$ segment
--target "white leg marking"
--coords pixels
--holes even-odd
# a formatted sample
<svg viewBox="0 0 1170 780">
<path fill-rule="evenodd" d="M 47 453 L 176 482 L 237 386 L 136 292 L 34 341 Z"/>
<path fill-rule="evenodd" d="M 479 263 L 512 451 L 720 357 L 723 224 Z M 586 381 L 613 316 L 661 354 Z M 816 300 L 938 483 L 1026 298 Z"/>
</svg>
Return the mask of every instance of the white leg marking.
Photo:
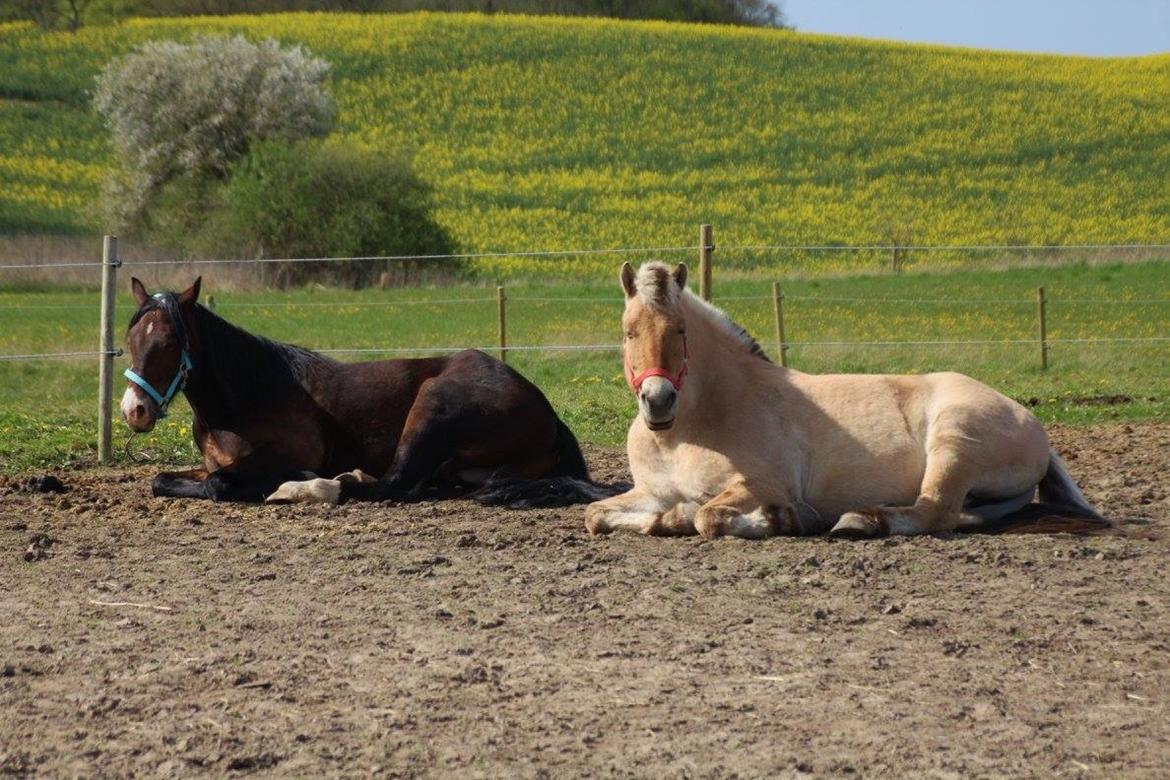
<svg viewBox="0 0 1170 780">
<path fill-rule="evenodd" d="M 772 535 L 773 529 L 762 508 L 754 511 L 747 515 L 740 514 L 730 519 L 727 531 L 729 535 L 747 539 L 761 539 Z"/>
<path fill-rule="evenodd" d="M 275 504 L 294 503 L 320 503 L 335 504 L 339 503 L 341 483 L 339 480 L 318 478 L 307 481 L 294 481 L 286 482 L 279 486 L 276 491 L 265 499 L 265 503 Z"/>
<path fill-rule="evenodd" d="M 376 478 L 360 469 L 355 469 L 352 471 L 343 473 L 335 477 L 334 480 L 340 482 L 372 483 L 377 481 Z"/>
<path fill-rule="evenodd" d="M 639 494 L 636 490 L 591 504 L 586 509 L 586 529 L 593 534 L 604 533 L 622 528 L 640 531 L 654 521 L 658 515 L 667 509 L 658 499 Z"/>
</svg>

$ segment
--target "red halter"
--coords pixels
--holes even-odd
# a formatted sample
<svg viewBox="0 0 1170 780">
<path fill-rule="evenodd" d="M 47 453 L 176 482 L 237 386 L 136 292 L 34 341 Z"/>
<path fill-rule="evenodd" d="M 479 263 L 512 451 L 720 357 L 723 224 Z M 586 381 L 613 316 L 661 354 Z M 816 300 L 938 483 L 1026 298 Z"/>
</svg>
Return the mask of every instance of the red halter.
<svg viewBox="0 0 1170 780">
<path fill-rule="evenodd" d="M 683 336 L 684 358 L 683 366 L 676 377 L 664 368 L 658 367 L 649 368 L 635 376 L 627 359 L 625 362 L 625 371 L 627 382 L 635 394 L 639 393 L 645 379 L 655 376 L 663 377 L 672 384 L 677 392 L 681 392 L 688 372 L 689 356 L 685 333 Z"/>
</svg>

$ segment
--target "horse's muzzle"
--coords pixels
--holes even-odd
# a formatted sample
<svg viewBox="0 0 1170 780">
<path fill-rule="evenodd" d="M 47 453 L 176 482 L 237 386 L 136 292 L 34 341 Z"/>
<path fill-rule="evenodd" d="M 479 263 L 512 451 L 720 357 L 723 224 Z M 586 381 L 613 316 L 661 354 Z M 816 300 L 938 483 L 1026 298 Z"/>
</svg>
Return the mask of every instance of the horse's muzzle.
<svg viewBox="0 0 1170 780">
<path fill-rule="evenodd" d="M 134 387 L 127 387 L 120 405 L 120 411 L 125 422 L 132 430 L 138 433 L 145 433 L 152 430 L 158 419 L 158 408 L 152 399 L 147 398 Z"/>
<path fill-rule="evenodd" d="M 646 379 L 640 390 L 638 397 L 639 404 L 643 418 L 648 428 L 657 431 L 669 429 L 673 425 L 679 399 L 678 392 L 674 384 L 667 379 L 656 376 Z"/>
</svg>

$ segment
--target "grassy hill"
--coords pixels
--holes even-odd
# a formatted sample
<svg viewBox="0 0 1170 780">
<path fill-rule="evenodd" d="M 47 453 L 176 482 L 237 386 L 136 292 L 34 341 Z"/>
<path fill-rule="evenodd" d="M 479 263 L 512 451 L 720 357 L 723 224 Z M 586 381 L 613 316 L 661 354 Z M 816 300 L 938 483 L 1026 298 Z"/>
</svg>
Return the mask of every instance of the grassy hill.
<svg viewBox="0 0 1170 780">
<path fill-rule="evenodd" d="M 814 242 L 1016 243 L 1161 242 L 1170 237 L 1170 56 L 1109 59 L 1024 55 L 834 38 L 781 31 L 594 20 L 431 14 L 368 16 L 291 14 L 278 16 L 144 20 L 70 33 L 45 33 L 28 26 L 0 26 L 0 232 L 98 232 L 94 207 L 106 157 L 102 127 L 87 106 L 93 77 L 107 61 L 146 40 L 232 32 L 299 42 L 333 63 L 340 133 L 364 145 L 413 149 L 419 169 L 438 189 L 439 218 L 468 250 L 519 250 L 614 246 L 661 246 L 692 242 L 697 222 L 713 221 L 723 244 Z"/>
</svg>

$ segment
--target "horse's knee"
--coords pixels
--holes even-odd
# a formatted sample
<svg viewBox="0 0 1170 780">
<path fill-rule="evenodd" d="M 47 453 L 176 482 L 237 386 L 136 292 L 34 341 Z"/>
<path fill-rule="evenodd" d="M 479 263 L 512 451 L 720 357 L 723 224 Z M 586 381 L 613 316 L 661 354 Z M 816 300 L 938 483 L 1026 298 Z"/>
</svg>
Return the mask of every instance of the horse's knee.
<svg viewBox="0 0 1170 780">
<path fill-rule="evenodd" d="M 204 488 L 206 497 L 214 501 L 221 501 L 226 499 L 228 494 L 232 487 L 232 480 L 220 471 L 209 475 L 204 484 Z"/>
</svg>

